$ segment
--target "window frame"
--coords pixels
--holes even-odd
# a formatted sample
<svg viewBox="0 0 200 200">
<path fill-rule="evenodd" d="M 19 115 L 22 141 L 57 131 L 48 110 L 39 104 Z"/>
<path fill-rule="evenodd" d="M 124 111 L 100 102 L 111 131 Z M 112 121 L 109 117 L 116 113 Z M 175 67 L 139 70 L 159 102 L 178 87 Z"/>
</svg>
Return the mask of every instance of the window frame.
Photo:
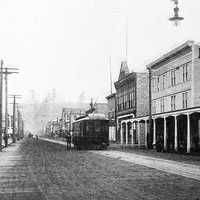
<svg viewBox="0 0 200 200">
<path fill-rule="evenodd" d="M 176 95 L 172 95 L 174 96 L 171 96 L 171 111 L 177 110 L 176 109 Z"/>
<path fill-rule="evenodd" d="M 176 69 L 172 69 L 174 70 L 171 70 L 171 86 L 175 86 L 176 84 Z"/>
</svg>

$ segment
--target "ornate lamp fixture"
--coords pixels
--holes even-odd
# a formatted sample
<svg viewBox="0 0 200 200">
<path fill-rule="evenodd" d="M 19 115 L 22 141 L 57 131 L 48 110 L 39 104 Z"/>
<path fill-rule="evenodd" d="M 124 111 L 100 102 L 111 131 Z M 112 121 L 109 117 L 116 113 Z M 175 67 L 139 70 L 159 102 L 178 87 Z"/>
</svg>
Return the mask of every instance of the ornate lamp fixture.
<svg viewBox="0 0 200 200">
<path fill-rule="evenodd" d="M 178 0 L 171 0 L 175 2 L 173 3 L 177 6 L 174 8 L 174 16 L 168 19 L 171 21 L 176 25 L 174 26 L 178 26 L 180 22 L 181 21 L 185 18 L 179 16 L 178 14 L 179 10 L 178 5 Z"/>
</svg>

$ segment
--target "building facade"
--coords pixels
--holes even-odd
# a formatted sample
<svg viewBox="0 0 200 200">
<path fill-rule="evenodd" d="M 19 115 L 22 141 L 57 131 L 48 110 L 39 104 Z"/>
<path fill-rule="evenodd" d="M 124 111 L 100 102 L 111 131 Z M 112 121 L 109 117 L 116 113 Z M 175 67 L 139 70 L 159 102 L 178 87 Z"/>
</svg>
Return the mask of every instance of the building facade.
<svg viewBox="0 0 200 200">
<path fill-rule="evenodd" d="M 138 146 L 143 146 L 143 142 L 146 147 L 161 144 L 163 151 L 176 151 L 187 152 L 187 153 L 200 151 L 200 70 L 200 45 L 192 41 L 188 41 L 165 54 L 146 66 L 149 71 L 149 81 L 150 94 L 149 98 L 147 96 L 147 89 L 144 89 L 144 93 L 140 95 L 136 94 L 143 89 L 136 90 L 135 97 L 135 110 L 133 118 L 121 120 L 120 124 L 122 128 L 120 131 L 121 135 L 121 143 L 129 144 L 129 133 L 132 133 L 130 139 L 132 140 L 132 144 L 138 144 Z M 148 109 L 148 102 L 142 102 L 143 98 L 149 99 L 150 112 L 146 112 Z M 136 89 L 138 84 L 141 88 L 144 80 L 139 83 L 138 78 L 136 81 Z M 138 112 L 140 104 L 141 107 L 146 107 L 142 113 Z M 143 85 L 148 88 L 147 84 Z M 143 131 L 141 125 L 143 125 Z"/>
<path fill-rule="evenodd" d="M 148 102 L 149 97 L 148 84 L 149 86 L 148 79 L 148 73 L 142 73 L 130 72 L 126 61 L 122 61 L 121 65 L 119 77 L 117 82 L 115 82 L 116 96 L 116 106 L 117 128 L 117 139 L 122 145 L 127 144 L 125 145 L 145 146 L 145 128 L 146 126 L 144 122 L 141 123 L 133 119 L 138 117 L 147 115 L 149 111 L 149 100 Z"/>
<path fill-rule="evenodd" d="M 198 151 L 200 146 L 200 70 L 200 46 L 192 41 L 188 41 L 172 50 L 148 65 L 147 67 L 150 71 L 151 69 L 152 79 L 152 108 L 153 130 L 153 144 L 155 144 L 159 141 L 161 141 L 165 151 L 169 151 L 171 150 L 187 152 Z"/>
<path fill-rule="evenodd" d="M 53 137 L 58 137 L 60 132 L 60 123 L 58 119 L 56 120 L 52 120 L 47 123 L 45 132 L 46 132 L 47 135 Z"/>
<path fill-rule="evenodd" d="M 61 125 L 60 126 L 63 133 L 70 133 L 72 136 L 72 130 L 73 132 L 72 127 L 73 129 L 72 124 L 76 119 L 77 118 L 84 115 L 85 113 L 85 109 L 77 108 L 63 108 L 62 110 L 60 122 L 61 122 Z"/>
<path fill-rule="evenodd" d="M 108 106 L 108 111 L 109 127 L 109 141 L 114 141 L 115 143 L 116 139 L 116 93 L 113 93 L 111 94 L 106 97 Z"/>
</svg>

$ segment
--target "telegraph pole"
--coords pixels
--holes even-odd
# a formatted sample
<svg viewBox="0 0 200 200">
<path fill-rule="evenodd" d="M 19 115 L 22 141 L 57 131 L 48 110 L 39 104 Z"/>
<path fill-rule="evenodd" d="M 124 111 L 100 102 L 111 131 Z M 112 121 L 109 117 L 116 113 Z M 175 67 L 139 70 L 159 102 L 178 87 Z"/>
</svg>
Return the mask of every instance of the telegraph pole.
<svg viewBox="0 0 200 200">
<path fill-rule="evenodd" d="M 0 151 L 2 150 L 2 146 L 3 132 L 4 132 L 3 129 L 2 125 L 3 117 L 3 74 L 5 74 L 5 135 L 7 138 L 8 130 L 8 105 L 7 100 L 8 102 L 7 98 L 8 99 L 7 95 L 8 91 L 7 84 L 7 75 L 10 74 L 15 73 L 19 73 L 15 71 L 8 71 L 11 70 L 17 70 L 17 68 L 3 68 L 4 63 L 2 59 L 0 62 Z"/>
<path fill-rule="evenodd" d="M 5 68 L 5 73 L 4 71 L 5 77 L 5 136 L 8 137 L 8 74 L 18 73 L 19 72 L 13 70 L 18 70 L 18 68 Z M 14 71 L 9 71 L 12 70 Z"/>
<path fill-rule="evenodd" d="M 152 126 L 152 93 L 151 88 L 152 90 L 151 86 L 152 84 L 151 80 L 152 82 L 151 78 L 152 80 L 152 72 L 150 67 L 148 68 L 149 74 L 149 135 L 148 139 L 151 141 L 147 141 L 148 144 L 147 146 L 151 148 L 153 147 L 153 145 L 148 145 L 150 144 L 154 143 L 153 142 L 152 137 L 153 139 L 152 135 L 153 135 L 152 131 L 153 133 Z"/>
<path fill-rule="evenodd" d="M 19 104 L 17 104 L 17 140 L 20 140 L 20 135 L 22 135 L 21 131 L 22 133 L 22 120 L 21 113 L 19 109 Z"/>
<path fill-rule="evenodd" d="M 12 123 L 13 121 L 12 125 L 13 127 L 13 131 L 12 135 L 13 143 L 17 142 L 16 141 L 16 130 L 15 132 L 16 126 L 15 127 L 16 123 L 16 120 L 15 122 L 16 118 L 16 98 L 21 98 L 21 96 L 19 95 L 11 95 L 10 97 L 14 98 L 13 99 L 13 119 Z"/>
<path fill-rule="evenodd" d="M 17 140 L 21 139 L 20 138 L 20 115 L 19 108 L 17 108 Z"/>
<path fill-rule="evenodd" d="M 7 67 L 5 70 L 5 136 L 8 137 L 8 96 L 7 98 L 8 89 L 7 84 L 8 86 L 7 79 Z"/>
<path fill-rule="evenodd" d="M 109 61 L 110 75 L 110 89 L 111 91 L 110 91 L 112 95 L 112 78 L 111 63 L 111 56 L 109 57 Z"/>
<path fill-rule="evenodd" d="M 24 135 L 24 120 L 22 118 L 22 131 L 21 136 L 23 139 Z"/>
<path fill-rule="evenodd" d="M 13 143 L 17 142 L 16 141 L 15 132 L 15 116 L 16 102 L 16 96 L 14 96 L 13 99 Z"/>
<path fill-rule="evenodd" d="M 2 149 L 2 138 L 3 134 L 2 125 L 2 110 L 3 96 L 3 60 L 1 60 L 0 73 L 0 152 Z"/>
</svg>

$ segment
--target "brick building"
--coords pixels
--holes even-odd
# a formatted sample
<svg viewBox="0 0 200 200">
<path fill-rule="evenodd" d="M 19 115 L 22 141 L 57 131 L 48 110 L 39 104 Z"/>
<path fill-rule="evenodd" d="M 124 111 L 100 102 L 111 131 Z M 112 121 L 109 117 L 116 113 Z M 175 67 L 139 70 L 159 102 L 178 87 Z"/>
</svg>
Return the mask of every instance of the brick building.
<svg viewBox="0 0 200 200">
<path fill-rule="evenodd" d="M 121 144 L 141 146 L 145 146 L 145 121 L 139 122 L 141 121 L 134 120 L 138 117 L 147 115 L 149 111 L 149 97 L 148 84 L 149 86 L 148 79 L 148 73 L 144 73 L 130 72 L 126 61 L 123 61 L 121 64 L 120 72 L 118 80 L 114 83 L 116 91 L 116 105 L 117 127 L 117 139 Z"/>
</svg>

